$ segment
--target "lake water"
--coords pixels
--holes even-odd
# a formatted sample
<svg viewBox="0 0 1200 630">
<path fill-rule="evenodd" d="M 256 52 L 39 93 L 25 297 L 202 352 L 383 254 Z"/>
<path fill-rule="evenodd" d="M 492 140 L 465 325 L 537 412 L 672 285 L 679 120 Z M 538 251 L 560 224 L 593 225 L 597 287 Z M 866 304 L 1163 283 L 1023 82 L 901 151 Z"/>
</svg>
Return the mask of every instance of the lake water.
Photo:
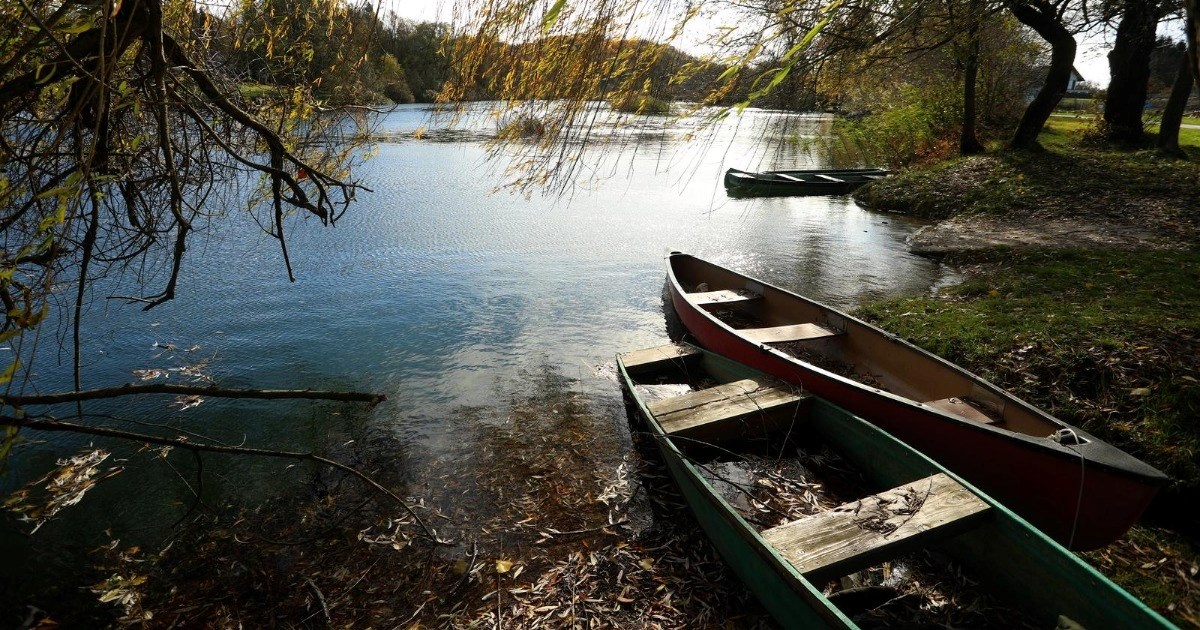
<svg viewBox="0 0 1200 630">
<path fill-rule="evenodd" d="M 889 295 L 927 292 L 950 274 L 936 263 L 906 253 L 905 238 L 919 226 L 902 218 L 865 211 L 846 196 L 730 200 L 719 183 L 723 169 L 820 166 L 821 158 L 804 140 L 826 133 L 827 120 L 750 110 L 698 141 L 683 140 L 694 129 L 657 120 L 640 129 L 598 126 L 568 197 L 492 193 L 502 182 L 482 140 L 496 125 L 487 115 L 466 118 L 451 133 L 421 106 L 406 106 L 383 119 L 376 156 L 355 173 L 370 188 L 333 229 L 303 219 L 292 226 L 290 245 L 297 281 L 289 284 L 277 246 L 259 233 L 225 231 L 189 252 L 177 299 L 149 312 L 96 296 L 85 332 L 86 388 L 135 381 L 134 370 L 179 368 L 200 363 L 221 385 L 233 387 L 350 389 L 385 393 L 390 400 L 368 413 L 338 405 L 210 401 L 182 412 L 168 399 L 98 405 L 92 411 L 138 417 L 249 445 L 344 451 L 353 440 L 392 464 L 385 474 L 449 513 L 472 514 L 471 493 L 445 481 L 451 476 L 469 480 L 477 454 L 491 446 L 478 423 L 504 423 L 516 399 L 545 384 L 544 374 L 560 375 L 596 412 L 597 422 L 588 428 L 616 467 L 630 446 L 612 362 L 615 353 L 667 342 L 663 295 L 666 255 L 673 249 L 695 254 L 843 308 Z M 7 514 L 0 535 L 4 607 L 81 593 L 73 568 L 109 535 L 128 541 L 153 540 L 188 509 L 190 457 L 179 453 L 165 461 L 124 449 L 130 470 L 103 484 L 32 537 Z M 290 480 L 288 462 L 216 460 L 207 467 L 206 499 L 213 505 L 274 495 Z M 10 474 L 0 482 L 5 493 L 89 442 L 75 437 L 31 435 L 12 458 Z M 41 390 L 66 382 L 68 359 L 46 334 L 38 367 Z"/>
</svg>

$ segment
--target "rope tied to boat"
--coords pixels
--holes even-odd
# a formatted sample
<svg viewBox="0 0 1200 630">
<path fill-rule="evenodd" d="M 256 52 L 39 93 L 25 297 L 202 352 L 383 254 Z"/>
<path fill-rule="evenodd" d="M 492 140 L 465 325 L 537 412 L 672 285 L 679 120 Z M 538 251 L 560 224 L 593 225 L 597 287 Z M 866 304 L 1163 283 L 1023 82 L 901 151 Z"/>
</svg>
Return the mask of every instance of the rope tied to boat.
<svg viewBox="0 0 1200 630">
<path fill-rule="evenodd" d="M 1086 470 L 1086 460 L 1083 454 L 1073 447 L 1085 443 L 1072 428 L 1065 427 L 1050 435 L 1050 439 L 1060 444 L 1078 456 L 1080 463 L 1080 477 L 1076 508 L 1068 543 L 1067 548 L 1072 549 L 1081 513 Z"/>
</svg>

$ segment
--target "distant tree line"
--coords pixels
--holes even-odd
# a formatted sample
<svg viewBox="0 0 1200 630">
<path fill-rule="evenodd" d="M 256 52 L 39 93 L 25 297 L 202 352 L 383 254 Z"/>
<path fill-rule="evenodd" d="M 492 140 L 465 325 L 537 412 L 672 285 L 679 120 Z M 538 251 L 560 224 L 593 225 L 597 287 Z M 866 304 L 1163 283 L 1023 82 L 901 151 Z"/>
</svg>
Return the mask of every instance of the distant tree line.
<svg viewBox="0 0 1200 630">
<path fill-rule="evenodd" d="M 334 106 L 389 101 L 397 103 L 434 102 L 447 84 L 454 84 L 460 68 L 449 51 L 472 45 L 472 39 L 456 36 L 448 23 L 411 22 L 392 13 L 383 14 L 370 4 L 353 5 L 343 0 L 245 0 L 225 16 L 208 16 L 218 59 L 226 72 L 249 84 L 286 88 L 305 86 Z M 668 101 L 704 101 L 729 65 L 706 61 L 668 45 L 637 39 L 611 39 L 600 43 L 602 58 L 611 59 L 615 68 L 628 59 L 651 59 L 647 68 L 634 65 L 602 75 L 599 87 L 600 96 L 622 89 L 623 81 L 637 73 L 640 91 Z M 459 100 L 488 100 L 502 97 L 505 87 L 485 78 L 492 76 L 533 76 L 529 67 L 548 49 L 577 44 L 577 36 L 539 38 L 536 42 L 504 45 L 494 49 L 476 73 L 481 80 L 468 81 L 469 89 L 454 95 Z M 815 90 L 805 87 L 772 96 L 768 106 L 807 110 L 822 103 Z M 746 99 L 751 87 L 746 83 L 722 95 L 716 102 L 729 105 Z M 570 95 L 569 87 L 550 84 L 541 97 L 554 98 Z M 304 21 L 284 17 L 298 15 L 308 16 Z"/>
</svg>

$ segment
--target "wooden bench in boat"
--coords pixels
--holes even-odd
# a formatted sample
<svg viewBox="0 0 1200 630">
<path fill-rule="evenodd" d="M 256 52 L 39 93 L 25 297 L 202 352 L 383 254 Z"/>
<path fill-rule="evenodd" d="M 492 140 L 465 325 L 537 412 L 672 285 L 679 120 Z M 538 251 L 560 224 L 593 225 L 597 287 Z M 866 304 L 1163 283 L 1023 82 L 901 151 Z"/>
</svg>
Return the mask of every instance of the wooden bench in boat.
<svg viewBox="0 0 1200 630">
<path fill-rule="evenodd" d="M 742 329 L 737 332 L 751 341 L 759 343 L 778 343 L 825 338 L 843 334 L 839 331 L 832 330 L 814 323 L 797 324 L 762 328 Z"/>
<path fill-rule="evenodd" d="M 773 173 L 778 177 L 785 180 L 794 182 L 798 182 L 802 183 L 806 180 L 782 173 Z"/>
<path fill-rule="evenodd" d="M 864 178 L 871 180 L 877 180 L 882 179 L 887 176 L 881 175 L 864 175 Z"/>
<path fill-rule="evenodd" d="M 694 347 L 686 345 L 673 343 L 657 347 L 624 353 L 620 356 L 627 372 L 632 376 L 653 372 L 659 369 L 662 363 L 695 359 L 701 357 L 701 352 Z"/>
<path fill-rule="evenodd" d="M 937 540 L 951 537 L 969 528 L 989 510 L 990 506 L 969 490 L 945 474 L 939 473 L 929 477 L 764 531 L 762 537 L 799 571 L 816 584 L 860 570 Z"/>
<path fill-rule="evenodd" d="M 823 174 L 815 174 L 816 177 L 832 182 L 837 183 L 845 183 L 845 180 L 831 176 Z"/>
<path fill-rule="evenodd" d="M 716 291 L 698 292 L 686 294 L 687 299 L 694 304 L 698 305 L 717 304 L 725 304 L 743 302 L 762 299 L 761 295 L 750 293 L 749 292 L 741 293 L 731 290 L 718 290 Z"/>
<path fill-rule="evenodd" d="M 1002 422 L 1002 420 L 989 414 L 986 410 L 964 398 L 951 397 L 943 399 L 924 402 L 924 405 L 962 417 L 975 422 L 992 425 Z"/>
<path fill-rule="evenodd" d="M 682 435 L 695 438 L 716 439 L 744 434 L 751 427 L 756 434 L 789 427 L 796 417 L 799 404 L 809 397 L 776 380 L 763 377 L 756 379 L 745 379 L 673 397 L 647 403 L 647 408 L 668 435 Z"/>
</svg>

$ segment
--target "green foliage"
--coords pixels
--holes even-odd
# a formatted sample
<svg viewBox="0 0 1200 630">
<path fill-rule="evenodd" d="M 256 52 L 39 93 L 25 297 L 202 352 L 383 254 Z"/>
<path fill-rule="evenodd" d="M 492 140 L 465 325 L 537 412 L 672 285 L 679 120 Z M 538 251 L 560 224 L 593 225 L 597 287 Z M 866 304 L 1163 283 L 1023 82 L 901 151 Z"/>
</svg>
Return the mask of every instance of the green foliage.
<svg viewBox="0 0 1200 630">
<path fill-rule="evenodd" d="M 305 87 L 332 105 L 365 104 L 386 99 L 399 103 L 433 100 L 449 75 L 448 63 L 440 51 L 449 32 L 444 25 L 409 23 L 394 16 L 386 24 L 370 5 L 355 5 L 342 0 L 245 0 L 223 20 L 222 26 L 230 34 L 224 42 L 223 54 L 230 60 L 233 70 L 252 82 L 283 87 Z"/>
<path fill-rule="evenodd" d="M 920 89 L 914 86 L 902 86 L 895 102 L 889 107 L 877 113 L 870 114 L 859 120 L 838 119 L 834 126 L 836 150 L 862 163 L 906 164 L 943 150 L 949 138 L 954 138 L 961 123 L 961 95 L 954 85 L 945 85 L 940 89 Z"/>
<path fill-rule="evenodd" d="M 859 314 L 935 353 L 960 364 L 1058 416 L 1141 457 L 1171 475 L 1177 489 L 1200 491 L 1200 426 L 1195 421 L 1200 411 L 1200 249 L 1148 253 L 1117 250 L 991 251 L 963 260 L 985 270 L 940 296 L 899 299 L 864 308 Z"/>
<path fill-rule="evenodd" d="M 409 85 L 402 67 L 393 55 L 386 53 L 377 59 L 375 72 L 377 77 L 376 81 L 381 87 L 385 96 L 395 103 L 413 103 L 415 98 Z"/>
<path fill-rule="evenodd" d="M 309 89 L 336 105 L 366 100 L 373 86 L 370 42 L 373 14 L 354 9 L 340 0 L 244 0 L 226 21 L 232 47 L 230 58 L 242 72 L 254 80 L 274 85 Z"/>
</svg>

